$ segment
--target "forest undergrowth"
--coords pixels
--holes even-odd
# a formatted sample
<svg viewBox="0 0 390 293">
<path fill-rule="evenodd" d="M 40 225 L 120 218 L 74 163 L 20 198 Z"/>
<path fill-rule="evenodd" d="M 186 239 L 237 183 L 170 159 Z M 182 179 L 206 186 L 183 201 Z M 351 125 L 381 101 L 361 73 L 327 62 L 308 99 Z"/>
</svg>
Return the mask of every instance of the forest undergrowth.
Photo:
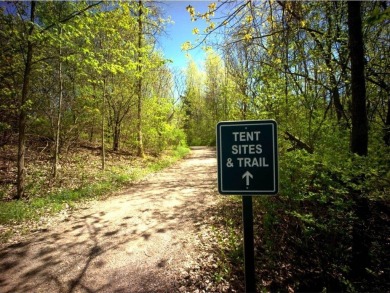
<svg viewBox="0 0 390 293">
<path fill-rule="evenodd" d="M 282 143 L 280 158 L 280 191 L 278 195 L 253 197 L 254 217 L 255 264 L 258 292 L 387 292 L 390 284 L 389 255 L 390 215 L 389 192 L 389 171 L 385 162 L 389 159 L 385 156 L 372 156 L 368 158 L 359 158 L 350 154 L 337 154 L 327 151 L 311 154 L 303 150 L 287 151 Z M 242 292 L 244 287 L 244 276 L 242 210 L 242 201 L 240 196 L 223 196 L 211 223 L 213 227 L 206 238 L 211 239 L 208 250 L 216 261 L 212 268 L 207 261 L 204 266 L 210 278 L 215 282 L 215 292 Z M 354 243 L 358 236 L 368 250 L 369 259 L 364 278 L 356 279 L 353 274 L 355 268 L 353 263 Z M 355 197 L 357 192 L 364 200 L 364 215 L 359 215 Z M 364 181 L 357 182 L 356 176 L 364 176 Z M 359 224 L 361 228 L 358 235 L 355 230 Z M 206 272 L 198 275 L 207 276 Z"/>
<path fill-rule="evenodd" d="M 333 228 L 321 226 L 313 220 L 311 224 L 300 219 L 295 210 L 297 204 L 287 199 L 277 197 L 255 197 L 253 201 L 254 207 L 254 229 L 255 259 L 257 292 L 387 292 L 389 283 L 388 252 L 389 219 L 387 215 L 389 207 L 388 203 L 380 202 L 370 202 L 370 209 L 371 213 L 369 239 L 370 237 L 370 265 L 367 279 L 356 282 L 350 277 L 351 265 L 351 252 L 352 240 L 351 235 L 352 223 L 341 223 L 346 220 L 339 219 L 339 227 L 335 222 Z M 245 292 L 243 248 L 242 205 L 241 196 L 224 197 L 210 221 L 210 228 L 200 236 L 202 251 L 190 272 L 183 275 L 183 282 L 187 287 L 200 292 Z M 299 204 L 301 210 L 312 213 L 317 209 L 313 203 L 305 202 Z M 326 219 L 330 215 L 323 209 L 317 216 Z"/>
</svg>

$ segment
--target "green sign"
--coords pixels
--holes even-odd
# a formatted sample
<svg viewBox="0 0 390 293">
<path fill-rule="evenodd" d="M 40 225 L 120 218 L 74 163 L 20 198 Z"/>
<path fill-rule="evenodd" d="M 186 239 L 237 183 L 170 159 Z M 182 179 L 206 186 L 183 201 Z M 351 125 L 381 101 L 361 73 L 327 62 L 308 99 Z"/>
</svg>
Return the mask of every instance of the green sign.
<svg viewBox="0 0 390 293">
<path fill-rule="evenodd" d="M 220 122 L 217 126 L 217 148 L 218 170 L 218 189 L 221 194 L 263 195 L 273 195 L 278 193 L 278 164 L 277 141 L 277 123 L 273 120 L 259 120 L 257 121 L 238 121 Z"/>
</svg>

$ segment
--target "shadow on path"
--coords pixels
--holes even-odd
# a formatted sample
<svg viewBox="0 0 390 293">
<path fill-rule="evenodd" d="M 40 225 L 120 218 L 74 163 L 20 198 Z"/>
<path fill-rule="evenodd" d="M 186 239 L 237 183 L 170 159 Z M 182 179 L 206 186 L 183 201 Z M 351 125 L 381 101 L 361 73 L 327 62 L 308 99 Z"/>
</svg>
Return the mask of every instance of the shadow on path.
<svg viewBox="0 0 390 293">
<path fill-rule="evenodd" d="M 216 166 L 215 151 L 208 148 L 195 148 L 188 158 L 161 172 L 153 174 L 134 186 L 104 201 L 91 202 L 91 207 L 74 211 L 71 217 L 54 227 L 37 232 L 29 236 L 25 241 L 0 248 L 0 292 L 168 292 L 177 291 L 176 273 L 184 268 L 196 252 L 194 244 L 194 236 L 201 230 L 205 217 L 209 217 L 216 199 Z"/>
</svg>

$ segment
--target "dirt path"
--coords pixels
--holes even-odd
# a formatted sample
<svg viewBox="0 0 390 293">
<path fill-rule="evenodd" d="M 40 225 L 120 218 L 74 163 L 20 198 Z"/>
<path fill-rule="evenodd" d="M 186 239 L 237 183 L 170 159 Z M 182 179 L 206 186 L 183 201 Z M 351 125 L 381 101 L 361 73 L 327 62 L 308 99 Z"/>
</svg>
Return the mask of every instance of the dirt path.
<svg viewBox="0 0 390 293">
<path fill-rule="evenodd" d="M 48 229 L 34 233 L 21 242 L 0 249 L 0 292 L 175 292 L 179 291 L 179 273 L 189 265 L 196 254 L 196 236 L 202 229 L 203 221 L 217 200 L 215 193 L 216 185 L 216 166 L 215 153 L 210 149 L 197 147 L 188 158 L 161 172 L 152 175 L 122 193 L 103 201 L 92 202 L 90 207 L 74 211 L 67 219 Z"/>
</svg>

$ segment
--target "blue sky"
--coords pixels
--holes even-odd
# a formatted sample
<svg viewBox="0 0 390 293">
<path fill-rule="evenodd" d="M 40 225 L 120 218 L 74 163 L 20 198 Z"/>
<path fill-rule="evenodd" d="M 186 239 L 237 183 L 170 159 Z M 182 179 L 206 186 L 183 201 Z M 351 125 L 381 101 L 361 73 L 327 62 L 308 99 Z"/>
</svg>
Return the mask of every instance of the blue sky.
<svg viewBox="0 0 390 293">
<path fill-rule="evenodd" d="M 186 68 L 189 59 L 185 56 L 189 54 L 181 50 L 182 44 L 188 41 L 194 44 L 199 36 L 193 34 L 192 32 L 194 28 L 198 28 L 201 33 L 206 28 L 206 22 L 203 20 L 192 22 L 189 14 L 185 8 L 189 5 L 193 6 L 197 12 L 206 12 L 209 4 L 216 1 L 212 1 L 194 0 L 190 1 L 176 0 L 162 0 L 159 4 L 164 11 L 164 17 L 170 16 L 174 23 L 170 24 L 167 24 L 165 34 L 159 37 L 158 47 L 163 51 L 165 58 L 173 60 L 173 62 L 169 67 L 180 69 Z M 189 51 L 192 58 L 198 65 L 198 67 L 202 67 L 205 55 L 200 46 L 199 48 Z M 6 6 L 8 3 L 0 1 L 0 6 Z"/>
<path fill-rule="evenodd" d="M 178 0 L 176 1 L 172 0 L 170 1 L 166 1 L 161 5 L 165 12 L 165 16 L 170 16 L 174 23 L 172 24 L 168 24 L 166 28 L 166 35 L 159 38 L 160 42 L 159 45 L 164 53 L 165 58 L 173 60 L 171 67 L 181 69 L 186 67 L 188 62 L 188 57 L 186 57 L 186 53 L 181 50 L 181 45 L 187 41 L 194 43 L 196 43 L 197 36 L 191 33 L 194 28 L 198 28 L 201 33 L 206 26 L 205 20 L 200 20 L 192 22 L 189 14 L 185 8 L 189 5 L 194 7 L 196 11 L 203 12 L 207 11 L 207 6 L 213 1 L 184 1 Z M 189 52 L 189 53 L 200 68 L 203 63 L 205 54 L 200 47 Z"/>
</svg>

